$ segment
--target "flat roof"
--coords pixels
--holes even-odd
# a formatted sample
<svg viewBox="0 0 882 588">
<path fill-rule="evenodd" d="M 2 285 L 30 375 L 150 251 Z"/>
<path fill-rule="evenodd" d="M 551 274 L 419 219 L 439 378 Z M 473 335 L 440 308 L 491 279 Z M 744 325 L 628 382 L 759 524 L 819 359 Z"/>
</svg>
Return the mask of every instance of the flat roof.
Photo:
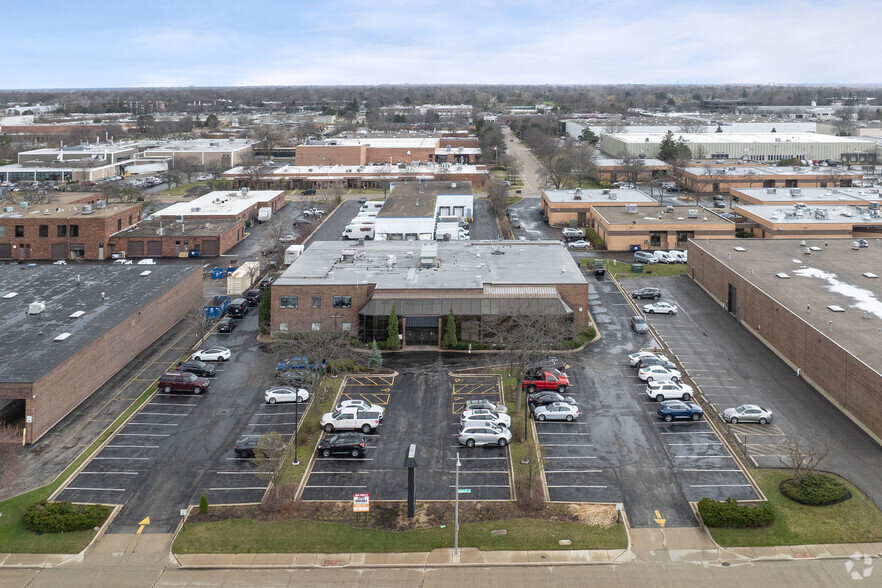
<svg viewBox="0 0 882 588">
<path fill-rule="evenodd" d="M 878 201 L 882 196 L 878 188 L 747 188 L 732 188 L 731 192 L 735 195 L 740 194 L 764 202 L 775 204 L 782 202 L 792 203 L 801 202 L 825 202 L 840 201 L 844 204 L 859 204 L 863 202 Z"/>
<path fill-rule="evenodd" d="M 181 223 L 169 218 L 162 219 L 155 218 L 143 220 L 121 231 L 115 233 L 110 237 L 121 238 L 151 238 L 176 236 L 209 237 L 219 236 L 239 225 L 243 221 L 232 219 L 208 219 L 202 220 L 188 219 Z"/>
<path fill-rule="evenodd" d="M 267 177 L 298 175 L 314 177 L 320 176 L 337 177 L 357 176 L 376 177 L 383 179 L 387 176 L 396 178 L 409 174 L 421 175 L 432 174 L 457 173 L 471 174 L 476 173 L 488 173 L 486 166 L 469 165 L 465 164 L 433 163 L 419 164 L 409 163 L 402 167 L 395 165 L 334 165 L 330 166 L 316 165 L 309 166 L 283 165 L 268 172 Z M 234 176 L 243 174 L 243 168 L 239 166 L 224 172 L 223 176 Z"/>
<path fill-rule="evenodd" d="M 443 195 L 473 196 L 472 182 L 424 181 L 418 182 L 408 182 L 392 184 L 384 205 L 377 215 L 378 218 L 417 218 L 434 217 L 437 198 Z"/>
<path fill-rule="evenodd" d="M 23 209 L 19 206 L 14 206 L 14 212 L 0 212 L 0 220 L 25 218 L 30 219 L 38 218 L 55 219 L 59 218 L 70 219 L 74 222 L 91 218 L 105 218 L 126 210 L 142 208 L 140 203 L 130 204 L 112 203 L 101 209 L 95 205 L 51 203 L 53 204 L 35 204 Z M 87 213 L 83 212 L 83 206 L 90 206 L 91 212 Z"/>
<path fill-rule="evenodd" d="M 542 190 L 542 194 L 549 202 L 558 203 L 582 203 L 601 204 L 630 203 L 654 205 L 658 205 L 658 201 L 638 189 L 580 189 L 579 193 L 574 189 L 567 190 Z M 574 197 L 580 196 L 579 201 Z"/>
<path fill-rule="evenodd" d="M 278 190 L 265 190 L 261 191 L 248 191 L 244 197 L 242 191 L 214 191 L 188 202 L 179 202 L 158 211 L 155 216 L 161 218 L 166 218 L 179 216 L 191 217 L 225 215 L 236 216 L 246 211 L 252 207 L 272 200 L 285 192 Z"/>
<path fill-rule="evenodd" d="M 874 140 L 857 137 L 847 137 L 813 133 L 679 133 L 673 132 L 675 141 L 681 137 L 688 143 L 717 144 L 768 143 L 835 143 L 848 144 L 860 143 L 873 146 Z M 666 133 L 614 133 L 607 136 L 626 143 L 659 143 L 664 137 Z"/>
<path fill-rule="evenodd" d="M 405 148 L 424 149 L 432 149 L 438 147 L 441 140 L 441 136 L 417 137 L 373 137 L 351 138 L 332 138 L 320 141 L 311 141 L 303 145 L 309 147 L 332 146 L 358 146 L 363 145 L 373 148 L 394 148 L 401 149 Z"/>
<path fill-rule="evenodd" d="M 839 344 L 848 352 L 878 371 L 882 362 L 882 348 L 879 344 L 879 333 L 882 314 L 882 247 L 877 239 L 870 239 L 870 247 L 852 250 L 852 239 L 801 239 L 753 239 L 693 240 L 690 245 L 706 252 L 789 310 Z M 803 254 L 806 246 L 821 248 L 808 255 Z M 839 306 L 845 312 L 833 312 L 828 306 Z M 776 275 L 780 273 L 790 276 L 784 280 Z M 865 277 L 865 273 L 874 274 L 880 278 Z"/>
<path fill-rule="evenodd" d="M 113 154 L 136 149 L 138 145 L 136 142 L 123 142 L 121 143 L 104 143 L 81 145 L 74 145 L 55 148 L 42 148 L 20 152 L 18 156 L 37 155 L 56 155 L 63 154 L 67 155 L 84 154 L 101 154 L 108 153 Z"/>
<path fill-rule="evenodd" d="M 669 225 L 674 224 L 681 225 L 734 225 L 731 221 L 718 215 L 710 209 L 698 206 L 692 207 L 674 207 L 674 212 L 666 212 L 666 206 L 646 207 L 639 207 L 636 213 L 627 211 L 625 207 L 616 207 L 606 206 L 593 209 L 594 213 L 606 220 L 608 224 L 632 224 L 636 221 L 637 225 Z M 695 210 L 698 214 L 698 218 L 689 218 L 688 210 Z"/>
<path fill-rule="evenodd" d="M 4 335 L 0 343 L 0 382 L 35 382 L 144 306 L 165 293 L 192 272 L 201 272 L 201 267 L 181 264 L 144 266 L 132 265 L 79 264 L 62 266 L 47 264 L 30 267 L 22 265 L 0 265 L 0 328 Z M 38 315 L 27 315 L 28 305 L 36 301 L 45 302 L 45 311 Z M 63 342 L 53 340 L 64 333 L 71 333 Z M 77 310 L 85 313 L 77 318 L 70 318 Z M 150 275 L 139 276 L 147 269 Z M 15 291 L 16 296 L 6 298 Z"/>
<path fill-rule="evenodd" d="M 623 165 L 622 159 L 607 157 L 603 155 L 600 155 L 592 161 L 592 164 L 598 167 L 619 167 Z M 644 158 L 640 160 L 643 166 L 654 167 L 668 167 L 669 164 L 659 159 L 649 158 Z"/>
<path fill-rule="evenodd" d="M 829 178 L 834 176 L 840 179 L 857 178 L 861 177 L 862 173 L 858 171 L 849 171 L 832 167 L 798 166 L 710 166 L 714 174 L 722 176 L 743 176 L 747 175 L 762 176 L 790 176 L 797 175 L 827 177 Z M 707 175 L 707 167 L 695 167 L 686 167 L 684 172 L 699 176 Z"/>
<path fill-rule="evenodd" d="M 82 171 L 94 171 L 106 168 L 117 168 L 124 164 L 129 164 L 134 160 L 127 160 L 110 163 L 106 160 L 87 160 L 84 162 L 76 160 L 67 160 L 49 165 L 24 165 L 16 163 L 0 166 L 0 173 L 12 172 L 43 173 L 58 173 Z M 88 167 L 84 167 L 82 163 L 92 163 Z M 69 162 L 69 166 L 64 164 Z"/>
<path fill-rule="evenodd" d="M 850 205 L 816 205 L 804 208 L 798 208 L 794 206 L 774 205 L 739 205 L 734 206 L 734 212 L 738 214 L 748 214 L 762 219 L 774 224 L 788 224 L 811 225 L 836 224 L 867 225 L 877 226 L 882 225 L 882 216 L 870 216 L 867 207 L 858 207 Z M 817 216 L 815 211 L 822 211 Z"/>
<path fill-rule="evenodd" d="M 376 290 L 417 290 L 424 289 L 447 290 L 482 289 L 486 285 L 507 285 L 544 286 L 566 284 L 587 285 L 586 280 L 572 256 L 559 241 L 500 241 L 492 242 L 438 241 L 366 241 L 362 247 L 335 241 L 314 241 L 305 251 L 283 274 L 274 284 L 279 286 L 376 284 Z M 438 268 L 422 269 L 419 262 L 423 245 L 437 245 Z M 352 261 L 341 261 L 344 248 L 356 252 Z M 389 255 L 395 256 L 395 261 L 389 266 Z"/>
<path fill-rule="evenodd" d="M 244 148 L 249 147 L 255 142 L 250 139 L 219 139 L 197 139 L 183 140 L 153 141 L 141 142 L 140 145 L 144 149 L 144 153 L 173 151 L 176 152 L 223 152 L 240 150 Z"/>
</svg>

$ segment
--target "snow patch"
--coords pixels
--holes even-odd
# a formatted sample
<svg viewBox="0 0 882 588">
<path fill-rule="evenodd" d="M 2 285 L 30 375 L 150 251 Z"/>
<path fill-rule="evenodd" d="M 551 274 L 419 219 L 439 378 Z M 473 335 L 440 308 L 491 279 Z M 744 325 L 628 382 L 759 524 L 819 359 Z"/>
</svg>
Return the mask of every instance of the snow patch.
<svg viewBox="0 0 882 588">
<path fill-rule="evenodd" d="M 882 319 L 882 302 L 878 299 L 873 291 L 850 284 L 838 280 L 835 273 L 825 272 L 815 268 L 808 267 L 798 269 L 793 271 L 794 274 L 803 277 L 818 279 L 827 282 L 829 291 L 842 295 L 853 300 L 853 302 L 850 306 L 873 314 Z"/>
</svg>

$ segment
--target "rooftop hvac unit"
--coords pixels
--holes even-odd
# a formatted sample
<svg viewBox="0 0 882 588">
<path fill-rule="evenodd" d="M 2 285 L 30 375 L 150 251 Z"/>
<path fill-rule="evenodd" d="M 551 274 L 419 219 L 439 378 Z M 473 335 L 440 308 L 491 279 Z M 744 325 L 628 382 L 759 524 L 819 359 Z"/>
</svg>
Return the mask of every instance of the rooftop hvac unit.
<svg viewBox="0 0 882 588">
<path fill-rule="evenodd" d="M 802 195 L 802 191 L 801 188 L 791 188 L 790 191 L 790 196 L 793 197 L 798 197 Z"/>
<path fill-rule="evenodd" d="M 101 209 L 106 208 L 106 200 L 101 199 L 97 201 L 96 200 L 95 206 L 96 208 Z"/>
<path fill-rule="evenodd" d="M 828 219 L 828 213 L 827 209 L 821 209 L 819 208 L 814 210 L 814 218 L 817 220 L 824 220 Z"/>
<path fill-rule="evenodd" d="M 45 302 L 41 301 L 36 301 L 28 304 L 28 315 L 35 315 L 43 313 L 45 310 Z"/>
<path fill-rule="evenodd" d="M 23 209 L 28 208 L 29 206 L 29 202 L 25 201 L 23 201 L 20 203 L 20 207 Z"/>
<path fill-rule="evenodd" d="M 14 207 L 10 206 L 8 206 L 3 209 L 5 213 L 11 213 L 15 211 Z"/>
<path fill-rule="evenodd" d="M 776 188 L 767 188 L 767 194 L 776 194 Z"/>
<path fill-rule="evenodd" d="M 83 215 L 92 214 L 92 205 L 88 204 L 83 204 L 81 212 Z"/>
<path fill-rule="evenodd" d="M 617 200 L 617 194 L 614 192 L 610 192 L 608 196 L 609 199 L 612 200 Z"/>
<path fill-rule="evenodd" d="M 688 211 L 687 217 L 691 219 L 700 217 L 699 216 L 698 211 L 699 210 L 690 208 Z"/>
<path fill-rule="evenodd" d="M 191 212 L 200 212 L 201 208 L 199 207 L 191 207 Z"/>
</svg>

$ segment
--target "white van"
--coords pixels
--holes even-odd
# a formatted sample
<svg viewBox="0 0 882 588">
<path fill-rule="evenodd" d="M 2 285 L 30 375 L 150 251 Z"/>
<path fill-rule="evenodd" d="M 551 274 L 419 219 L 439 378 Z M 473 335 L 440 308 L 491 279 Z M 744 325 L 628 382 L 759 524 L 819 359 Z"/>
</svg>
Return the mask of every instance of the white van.
<svg viewBox="0 0 882 588">
<path fill-rule="evenodd" d="M 356 214 L 356 219 L 361 218 L 374 218 L 377 216 L 378 212 L 377 210 L 371 210 L 369 211 L 361 211 Z"/>
<path fill-rule="evenodd" d="M 374 239 L 375 233 L 375 227 L 372 225 L 348 225 L 341 235 L 344 240 L 353 239 L 363 239 L 370 240 Z"/>
<path fill-rule="evenodd" d="M 677 263 L 677 261 L 671 254 L 666 251 L 661 250 L 653 251 L 653 256 L 661 263 L 668 264 L 673 263 Z"/>
<path fill-rule="evenodd" d="M 360 211 L 372 211 L 377 212 L 383 207 L 384 201 L 371 201 L 363 204 Z"/>
</svg>

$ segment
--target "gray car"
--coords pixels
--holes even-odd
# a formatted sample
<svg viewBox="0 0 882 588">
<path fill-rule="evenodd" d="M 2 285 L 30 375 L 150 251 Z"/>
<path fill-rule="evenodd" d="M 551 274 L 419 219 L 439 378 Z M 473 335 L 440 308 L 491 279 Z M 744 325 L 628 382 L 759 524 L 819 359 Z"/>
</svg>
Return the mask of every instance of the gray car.
<svg viewBox="0 0 882 588">
<path fill-rule="evenodd" d="M 641 316 L 632 316 L 630 319 L 630 324 L 633 331 L 637 333 L 648 333 L 648 327 L 645 318 Z"/>
<path fill-rule="evenodd" d="M 724 420 L 732 424 L 751 422 L 762 424 L 767 424 L 772 422 L 773 415 L 772 411 L 756 405 L 741 405 L 737 407 L 725 409 L 723 415 Z"/>
<path fill-rule="evenodd" d="M 465 424 L 461 427 L 458 437 L 459 443 L 471 447 L 478 445 L 497 445 L 504 448 L 511 440 L 512 435 L 509 429 L 489 423 L 473 424 Z"/>
<path fill-rule="evenodd" d="M 555 420 L 571 422 L 579 417 L 579 410 L 577 405 L 565 402 L 554 402 L 546 405 L 537 406 L 534 411 L 534 418 L 539 421 Z"/>
</svg>

